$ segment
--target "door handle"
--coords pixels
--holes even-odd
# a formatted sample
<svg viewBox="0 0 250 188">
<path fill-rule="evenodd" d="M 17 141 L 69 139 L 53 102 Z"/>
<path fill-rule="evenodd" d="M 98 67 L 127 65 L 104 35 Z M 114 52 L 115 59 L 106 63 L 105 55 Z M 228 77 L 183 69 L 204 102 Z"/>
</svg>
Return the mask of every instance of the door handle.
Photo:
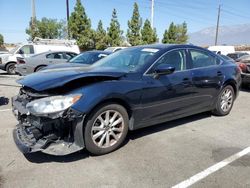
<svg viewBox="0 0 250 188">
<path fill-rule="evenodd" d="M 189 85 L 190 83 L 190 79 L 188 78 L 184 78 L 182 82 L 184 86 L 185 85 Z"/>
<path fill-rule="evenodd" d="M 220 71 L 218 71 L 217 74 L 217 76 L 223 76 L 223 73 Z"/>
</svg>

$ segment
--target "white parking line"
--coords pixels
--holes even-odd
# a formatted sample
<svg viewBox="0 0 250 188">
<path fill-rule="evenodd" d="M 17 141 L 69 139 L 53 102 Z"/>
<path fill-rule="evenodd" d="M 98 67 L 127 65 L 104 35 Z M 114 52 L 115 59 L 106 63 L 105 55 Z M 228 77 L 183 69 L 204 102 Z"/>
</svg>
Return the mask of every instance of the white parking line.
<svg viewBox="0 0 250 188">
<path fill-rule="evenodd" d="M 218 163 L 197 174 L 193 176 L 186 180 L 185 180 L 178 184 L 172 187 L 173 188 L 185 188 L 190 186 L 202 179 L 224 167 L 238 159 L 245 155 L 247 155 L 250 151 L 250 147 L 248 147 L 243 150 L 233 155 Z"/>
<path fill-rule="evenodd" d="M 0 112 L 11 111 L 13 109 L 2 109 L 4 110 L 0 110 Z"/>
</svg>

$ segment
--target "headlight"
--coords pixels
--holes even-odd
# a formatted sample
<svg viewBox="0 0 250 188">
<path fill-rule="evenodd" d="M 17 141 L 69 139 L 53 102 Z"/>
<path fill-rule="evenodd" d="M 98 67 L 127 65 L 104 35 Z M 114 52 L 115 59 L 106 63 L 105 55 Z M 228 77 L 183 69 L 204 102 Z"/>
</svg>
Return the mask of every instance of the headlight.
<svg viewBox="0 0 250 188">
<path fill-rule="evenodd" d="M 71 94 L 73 95 L 60 96 L 56 96 L 43 98 L 41 99 L 35 100 L 27 104 L 26 106 L 30 113 L 39 115 L 43 114 L 56 113 L 65 110 L 71 106 L 75 103 L 80 99 L 82 95 L 80 94 Z"/>
</svg>

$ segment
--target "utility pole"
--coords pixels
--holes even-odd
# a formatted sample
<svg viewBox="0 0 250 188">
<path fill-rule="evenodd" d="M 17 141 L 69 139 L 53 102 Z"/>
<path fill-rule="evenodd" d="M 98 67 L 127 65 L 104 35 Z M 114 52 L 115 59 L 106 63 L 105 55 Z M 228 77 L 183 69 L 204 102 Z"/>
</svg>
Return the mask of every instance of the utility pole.
<svg viewBox="0 0 250 188">
<path fill-rule="evenodd" d="M 36 15 L 35 8 L 35 0 L 32 0 L 32 26 L 36 25 L 35 24 Z"/>
<path fill-rule="evenodd" d="M 31 35 L 33 41 L 36 36 L 36 19 L 35 4 L 35 0 L 31 0 L 32 8 L 31 6 L 32 10 L 31 25 Z"/>
<path fill-rule="evenodd" d="M 215 43 L 215 47 L 217 45 L 218 37 L 219 25 L 220 17 L 221 5 L 220 3 L 218 10 L 217 24 L 216 29 Z"/>
<path fill-rule="evenodd" d="M 67 19 L 67 28 L 68 40 L 70 38 L 69 25 L 69 2 L 70 1 L 66 0 L 66 5 Z"/>
<path fill-rule="evenodd" d="M 151 0 L 151 26 L 153 29 L 154 25 L 154 0 Z"/>
</svg>

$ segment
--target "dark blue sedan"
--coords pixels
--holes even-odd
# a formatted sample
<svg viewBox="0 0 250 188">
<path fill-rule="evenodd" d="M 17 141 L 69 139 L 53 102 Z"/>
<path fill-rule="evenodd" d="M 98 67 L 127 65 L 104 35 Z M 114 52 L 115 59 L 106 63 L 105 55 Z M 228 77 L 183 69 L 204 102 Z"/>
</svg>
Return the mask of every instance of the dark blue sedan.
<svg viewBox="0 0 250 188">
<path fill-rule="evenodd" d="M 18 95 L 12 99 L 13 105 L 13 112 L 19 122 L 13 133 L 15 142 L 20 150 L 24 153 L 40 151 L 56 155 L 65 155 L 85 148 L 93 154 L 98 155 L 105 154 L 115 150 L 123 143 L 128 131 L 157 124 L 202 112 L 210 111 L 214 114 L 221 116 L 229 114 L 238 93 L 241 80 L 240 71 L 236 64 L 226 60 L 205 49 L 190 45 L 149 45 L 128 48 L 117 52 L 99 61 L 91 66 L 57 71 L 39 72 L 25 77 L 18 81 L 22 86 Z"/>
</svg>

